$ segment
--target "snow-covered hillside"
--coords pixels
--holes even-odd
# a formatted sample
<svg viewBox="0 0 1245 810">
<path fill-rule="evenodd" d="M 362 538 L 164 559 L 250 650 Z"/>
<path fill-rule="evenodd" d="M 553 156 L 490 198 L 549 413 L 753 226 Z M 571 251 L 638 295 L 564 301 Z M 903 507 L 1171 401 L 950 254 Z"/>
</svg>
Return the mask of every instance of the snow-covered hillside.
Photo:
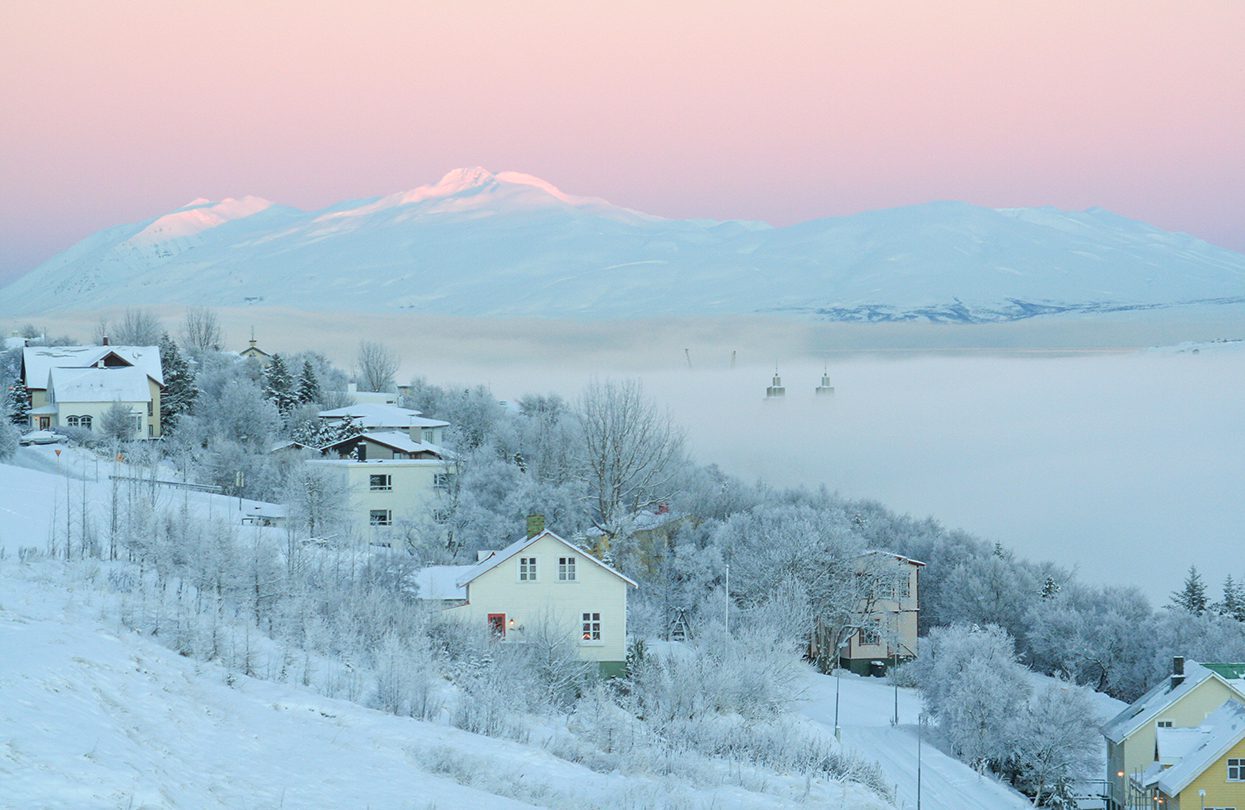
<svg viewBox="0 0 1245 810">
<path fill-rule="evenodd" d="M 289 306 L 309 310 L 407 311 L 465 316 L 630 317 L 780 312 L 842 320 L 1000 321 L 1057 313 L 1245 304 L 1245 256 L 1100 210 L 991 209 L 945 202 L 817 220 L 781 229 L 754 222 L 663 219 L 622 208 L 598 199 L 572 196 L 529 174 L 456 169 L 436 184 L 307 213 L 253 197 L 212 202 L 201 200 L 147 222 L 113 228 L 91 237 L 0 290 L 0 313 L 11 315 L 112 306 L 178 304 Z"/>
</svg>

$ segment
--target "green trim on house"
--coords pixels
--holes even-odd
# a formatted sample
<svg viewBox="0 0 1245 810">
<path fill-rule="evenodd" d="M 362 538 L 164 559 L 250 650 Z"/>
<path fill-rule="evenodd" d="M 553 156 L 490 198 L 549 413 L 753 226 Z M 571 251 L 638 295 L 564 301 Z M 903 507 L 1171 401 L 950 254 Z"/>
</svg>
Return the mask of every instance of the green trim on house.
<svg viewBox="0 0 1245 810">
<path fill-rule="evenodd" d="M 1245 663 L 1239 662 L 1231 663 L 1201 663 L 1205 668 L 1210 670 L 1226 680 L 1240 680 L 1245 679 Z"/>
<path fill-rule="evenodd" d="M 627 674 L 627 665 L 625 661 L 600 661 L 598 664 L 600 678 L 609 679 L 620 677 L 625 677 Z"/>
</svg>

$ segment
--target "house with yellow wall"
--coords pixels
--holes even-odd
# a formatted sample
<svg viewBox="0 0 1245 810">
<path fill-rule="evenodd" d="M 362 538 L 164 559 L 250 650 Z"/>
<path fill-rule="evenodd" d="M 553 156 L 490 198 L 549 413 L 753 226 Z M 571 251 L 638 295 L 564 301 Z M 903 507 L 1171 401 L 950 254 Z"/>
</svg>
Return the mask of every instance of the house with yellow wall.
<svg viewBox="0 0 1245 810">
<path fill-rule="evenodd" d="M 480 552 L 480 561 L 470 566 L 433 566 L 420 571 L 416 578 L 419 598 L 441 602 L 449 615 L 490 631 L 499 643 L 524 643 L 525 633 L 544 622 L 557 633 L 564 633 L 582 660 L 596 664 L 603 675 L 620 675 L 625 669 L 627 626 L 627 595 L 637 583 L 582 549 L 536 524 L 526 536 L 502 550 Z"/>
<path fill-rule="evenodd" d="M 1157 729 L 1156 760 L 1143 774 L 1137 785 L 1142 796 L 1136 807 L 1148 810 L 1225 810 L 1245 807 L 1245 705 L 1235 701 L 1227 701 L 1206 717 L 1201 726 L 1192 729 L 1162 728 Z"/>
<path fill-rule="evenodd" d="M 23 348 L 22 381 L 31 396 L 30 425 L 32 429 L 43 430 L 66 426 L 99 432 L 102 415 L 116 402 L 128 409 L 134 422 L 134 438 L 157 438 L 162 435 L 161 402 L 163 376 L 159 350 L 157 346 L 40 346 Z"/>
<path fill-rule="evenodd" d="M 1147 773 L 1161 756 L 1174 757 L 1186 735 L 1166 735 L 1167 752 L 1159 751 L 1159 735 L 1169 729 L 1196 729 L 1206 724 L 1208 717 L 1227 702 L 1245 704 L 1245 664 L 1221 663 L 1201 663 L 1176 656 L 1170 675 L 1101 728 L 1107 743 L 1107 790 L 1109 810 L 1132 810 L 1150 807 L 1154 797 L 1154 784 L 1147 785 Z"/>
<path fill-rule="evenodd" d="M 863 619 L 858 627 L 842 642 L 838 664 L 858 674 L 875 674 L 885 668 L 917 657 L 919 622 L 919 573 L 926 563 L 887 551 L 873 550 L 861 555 L 856 575 L 862 579 L 864 589 L 861 608 Z"/>
</svg>

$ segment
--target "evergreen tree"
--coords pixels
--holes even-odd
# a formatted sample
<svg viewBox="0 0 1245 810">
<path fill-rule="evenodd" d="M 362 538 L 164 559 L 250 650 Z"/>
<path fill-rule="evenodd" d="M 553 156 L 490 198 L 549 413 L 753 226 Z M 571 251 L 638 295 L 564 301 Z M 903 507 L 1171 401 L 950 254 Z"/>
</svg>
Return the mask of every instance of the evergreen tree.
<svg viewBox="0 0 1245 810">
<path fill-rule="evenodd" d="M 300 404 L 318 403 L 322 401 L 322 394 L 318 378 L 310 359 L 305 359 L 297 388 L 297 399 Z"/>
<path fill-rule="evenodd" d="M 1178 608 L 1199 616 L 1205 613 L 1208 606 L 1205 584 L 1195 566 L 1191 566 L 1182 589 L 1171 594 L 1171 607 Z"/>
<path fill-rule="evenodd" d="M 283 416 L 289 413 L 298 403 L 294 381 L 283 359 L 280 354 L 274 354 L 271 359 L 271 363 L 264 371 L 264 396 L 275 405 Z"/>
<path fill-rule="evenodd" d="M 1223 597 L 1221 601 L 1216 603 L 1213 607 L 1218 614 L 1229 617 L 1241 622 L 1245 622 L 1245 584 L 1237 583 L 1232 576 L 1228 575 L 1225 580 L 1223 587 Z"/>
<path fill-rule="evenodd" d="M 12 423 L 23 428 L 29 424 L 29 413 L 31 406 L 29 392 L 20 380 L 14 380 L 5 393 L 4 409 Z"/>
<path fill-rule="evenodd" d="M 161 410 L 162 432 L 169 434 L 175 430 L 180 416 L 193 410 L 193 405 L 198 393 L 193 372 L 175 343 L 166 331 L 160 339 L 159 350 L 164 378 L 164 389 L 161 399 Z"/>
</svg>

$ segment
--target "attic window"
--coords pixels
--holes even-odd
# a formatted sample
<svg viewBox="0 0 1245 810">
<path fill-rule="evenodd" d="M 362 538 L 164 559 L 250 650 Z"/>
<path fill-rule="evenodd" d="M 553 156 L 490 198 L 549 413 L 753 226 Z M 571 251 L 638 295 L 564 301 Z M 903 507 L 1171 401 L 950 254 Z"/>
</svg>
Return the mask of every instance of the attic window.
<svg viewBox="0 0 1245 810">
<path fill-rule="evenodd" d="M 1227 760 L 1227 782 L 1245 782 L 1245 758 L 1231 758 Z"/>
<path fill-rule="evenodd" d="M 576 557 L 559 557 L 558 562 L 558 581 L 576 581 Z"/>
<path fill-rule="evenodd" d="M 1161 720 L 1157 721 L 1157 728 L 1173 728 L 1173 721 L 1169 720 Z"/>
<path fill-rule="evenodd" d="M 519 560 L 519 581 L 524 582 L 528 582 L 535 581 L 537 577 L 536 558 L 532 557 L 521 557 Z"/>
</svg>

